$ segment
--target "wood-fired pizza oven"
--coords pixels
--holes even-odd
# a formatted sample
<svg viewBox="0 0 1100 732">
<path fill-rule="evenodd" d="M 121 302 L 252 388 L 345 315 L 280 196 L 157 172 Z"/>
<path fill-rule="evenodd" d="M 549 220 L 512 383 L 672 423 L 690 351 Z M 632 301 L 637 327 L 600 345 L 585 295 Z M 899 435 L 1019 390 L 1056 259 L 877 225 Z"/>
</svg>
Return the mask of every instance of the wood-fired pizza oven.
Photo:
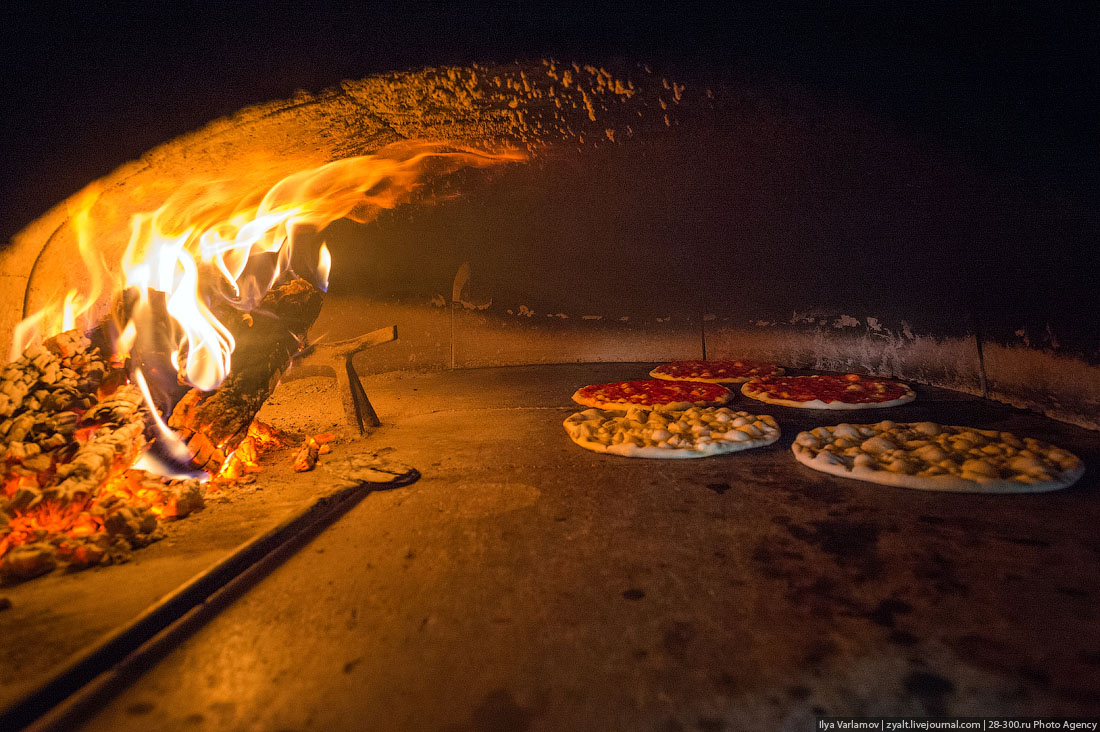
<svg viewBox="0 0 1100 732">
<path fill-rule="evenodd" d="M 1 617 L 53 634 L 48 674 L 27 660 L 30 631 L 10 634 L 8 719 L 23 723 L 58 702 L 51 724 L 237 727 L 441 729 L 809 729 L 815 715 L 1098 714 L 1096 469 L 1100 453 L 1100 355 L 1091 301 L 1095 214 L 973 166 L 952 151 L 843 103 L 788 86 L 674 78 L 641 65 L 612 68 L 558 61 L 394 72 L 247 109 L 157 147 L 29 223 L 0 254 L 0 336 L 90 276 L 79 263 L 82 225 L 108 272 L 120 273 L 134 213 L 153 210 L 188 183 L 219 180 L 233 196 L 331 162 L 422 143 L 505 155 L 495 163 L 434 170 L 396 199 L 299 234 L 311 268 L 323 240 L 333 260 L 320 312 L 261 415 L 298 438 L 334 432 L 328 473 L 265 467 L 252 484 L 206 499 L 206 511 L 179 523 L 154 559 L 15 585 Z M 578 451 L 560 429 L 573 390 L 588 383 L 643 377 L 655 361 L 737 357 L 774 361 L 792 369 L 888 376 L 916 385 L 919 400 L 892 416 L 1009 429 L 1061 444 L 1084 458 L 1089 470 L 1077 487 L 1047 496 L 958 496 L 858 484 L 805 470 L 789 456 L 793 435 L 831 418 L 779 408 L 783 440 L 763 451 L 691 461 L 630 460 Z M 68 646 L 53 641 L 84 612 L 79 601 L 57 624 L 34 625 L 79 582 L 147 584 L 141 573 L 180 566 L 116 603 L 152 622 L 109 621 L 131 645 L 88 632 Z M 319 515 L 316 502 L 370 468 L 365 455 L 414 467 L 420 482 L 372 496 L 314 539 L 318 526 L 350 508 Z M 177 556 L 205 524 L 250 541 L 243 554 L 218 544 L 197 565 Z M 103 700 L 212 617 L 208 625 L 110 705 Z M 308 698 L 306 717 L 287 701 L 258 702 L 284 688 Z M 92 309 L 96 323 L 120 305 L 109 286 Z M 106 670 L 76 697 L 62 698 Z"/>
</svg>

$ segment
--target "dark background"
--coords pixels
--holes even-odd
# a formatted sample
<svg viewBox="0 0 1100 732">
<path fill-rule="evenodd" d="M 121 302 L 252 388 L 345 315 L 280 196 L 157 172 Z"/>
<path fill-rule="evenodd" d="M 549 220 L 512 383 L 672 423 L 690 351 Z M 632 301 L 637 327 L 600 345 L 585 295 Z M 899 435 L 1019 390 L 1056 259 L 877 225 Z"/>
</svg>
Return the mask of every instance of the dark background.
<svg viewBox="0 0 1100 732">
<path fill-rule="evenodd" d="M 950 146 L 996 172 L 1092 202 L 1100 179 L 1095 103 L 1098 89 L 1094 49 L 1100 4 L 1043 2 L 1024 4 L 902 2 L 792 2 L 728 3 L 724 10 L 696 3 L 495 3 L 373 2 L 347 3 L 167 2 L 151 0 L 141 3 L 7 3 L 3 12 L 3 65 L 8 90 L 4 96 L 0 238 L 5 239 L 66 195 L 163 141 L 251 103 L 286 98 L 298 89 L 313 91 L 376 72 L 429 65 L 553 57 L 603 63 L 645 61 L 659 68 L 788 81 L 855 103 Z"/>
</svg>

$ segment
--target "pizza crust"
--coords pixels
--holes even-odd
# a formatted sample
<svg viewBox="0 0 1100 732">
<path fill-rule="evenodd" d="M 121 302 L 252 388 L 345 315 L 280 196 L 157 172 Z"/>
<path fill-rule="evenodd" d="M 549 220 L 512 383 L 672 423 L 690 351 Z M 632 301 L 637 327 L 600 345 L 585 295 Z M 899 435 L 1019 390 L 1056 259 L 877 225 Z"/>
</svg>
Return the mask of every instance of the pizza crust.
<svg viewBox="0 0 1100 732">
<path fill-rule="evenodd" d="M 1048 443 L 1030 438 L 1020 438 L 1010 433 L 931 423 L 899 423 L 885 421 L 871 425 L 840 424 L 799 433 L 792 447 L 796 460 L 809 468 L 837 476 L 881 484 L 929 491 L 1001 494 L 1047 492 L 1071 486 L 1085 473 L 1085 466 L 1079 458 Z"/>
<path fill-rule="evenodd" d="M 773 397 L 764 392 L 750 389 L 747 382 L 741 389 L 742 394 L 748 397 L 765 403 L 792 407 L 797 408 L 831 410 L 846 410 L 893 407 L 912 402 L 916 397 L 916 393 L 910 388 L 903 384 L 907 391 L 900 398 L 882 402 L 864 402 L 856 403 L 837 401 L 826 402 L 819 399 L 808 401 L 797 401 Z"/>
<path fill-rule="evenodd" d="M 693 408 L 673 413 L 649 411 L 633 408 L 625 413 L 590 409 L 570 415 L 563 424 L 570 438 L 581 447 L 596 452 L 632 457 L 664 459 L 685 459 L 706 457 L 760 447 L 775 442 L 781 434 L 775 419 L 767 415 L 758 416 L 723 408 Z"/>
</svg>

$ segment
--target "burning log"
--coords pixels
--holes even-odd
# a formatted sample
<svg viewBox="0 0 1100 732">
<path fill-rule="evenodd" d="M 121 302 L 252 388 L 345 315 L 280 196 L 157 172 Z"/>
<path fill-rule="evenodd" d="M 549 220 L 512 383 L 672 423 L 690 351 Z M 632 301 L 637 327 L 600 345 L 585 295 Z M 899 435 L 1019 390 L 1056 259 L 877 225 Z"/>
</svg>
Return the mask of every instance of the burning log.
<svg viewBox="0 0 1100 732">
<path fill-rule="evenodd" d="M 190 390 L 175 407 L 167 423 L 187 443 L 195 466 L 216 474 L 227 457 L 245 437 L 257 414 L 276 386 L 281 376 L 305 341 L 307 332 L 319 313 L 322 302 L 322 292 L 303 280 L 296 277 L 271 289 L 249 318 L 241 318 L 235 326 L 230 326 L 237 341 L 232 368 L 226 380 L 213 392 Z"/>
</svg>

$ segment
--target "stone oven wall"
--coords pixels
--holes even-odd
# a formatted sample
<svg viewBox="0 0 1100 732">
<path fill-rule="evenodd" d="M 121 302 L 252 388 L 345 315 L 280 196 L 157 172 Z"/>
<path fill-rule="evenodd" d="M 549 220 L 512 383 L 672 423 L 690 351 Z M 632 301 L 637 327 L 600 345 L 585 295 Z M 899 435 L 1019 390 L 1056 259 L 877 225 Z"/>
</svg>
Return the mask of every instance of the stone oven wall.
<svg viewBox="0 0 1100 732">
<path fill-rule="evenodd" d="M 538 363 L 732 357 L 769 358 L 794 366 L 886 374 L 1000 399 L 1083 425 L 1100 428 L 1100 341 L 1095 324 L 1084 319 L 1097 222 L 1048 194 L 1024 191 L 968 166 L 943 150 L 836 103 L 806 97 L 797 90 L 678 83 L 639 67 L 614 71 L 547 61 L 537 64 L 423 70 L 349 82 L 327 92 L 250 108 L 155 149 L 89 187 L 97 245 L 108 265 L 119 263 L 131 214 L 155 208 L 181 181 L 221 173 L 262 188 L 291 173 L 410 138 L 525 149 L 530 162 L 452 176 L 432 191 L 433 205 L 406 205 L 362 225 L 342 220 L 322 232 L 335 257 L 330 291 L 315 331 L 338 339 L 396 323 L 400 339 L 362 356 L 362 372 Z M 62 203 L 26 227 L 0 254 L 0 332 L 7 338 L 18 320 L 82 279 L 68 204 Z"/>
</svg>

